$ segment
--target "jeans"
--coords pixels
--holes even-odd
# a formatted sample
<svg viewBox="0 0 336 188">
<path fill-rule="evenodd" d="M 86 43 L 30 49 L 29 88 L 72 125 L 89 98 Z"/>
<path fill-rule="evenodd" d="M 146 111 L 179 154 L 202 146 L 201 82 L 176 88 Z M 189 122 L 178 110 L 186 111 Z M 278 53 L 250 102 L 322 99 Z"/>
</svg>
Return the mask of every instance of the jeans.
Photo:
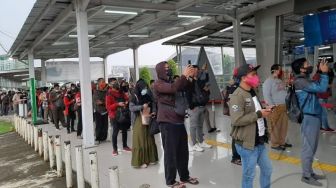
<svg viewBox="0 0 336 188">
<path fill-rule="evenodd" d="M 321 119 L 322 117 L 321 122 L 322 128 L 327 129 L 331 127 L 329 127 L 328 118 L 328 112 L 326 108 L 322 106 L 322 114 Z M 324 99 L 319 99 L 319 100 L 322 105 L 322 103 L 326 103 L 328 102 Z"/>
<path fill-rule="evenodd" d="M 195 107 L 194 109 L 189 111 L 190 127 L 190 134 L 193 146 L 194 145 L 198 143 L 202 143 L 203 141 L 203 133 L 204 115 L 205 107 Z"/>
<path fill-rule="evenodd" d="M 110 119 L 110 122 L 113 129 L 112 138 L 112 143 L 113 149 L 114 151 L 118 151 L 117 140 L 118 134 L 120 131 L 121 129 L 122 133 L 122 137 L 123 147 L 128 147 L 127 144 L 127 132 L 128 126 L 126 125 L 121 124 L 116 122 L 114 119 Z"/>
<path fill-rule="evenodd" d="M 265 145 L 258 145 L 252 150 L 244 148 L 240 145 L 239 144 L 235 144 L 237 151 L 240 155 L 242 160 L 242 169 L 243 173 L 242 182 L 242 188 L 253 188 L 253 182 L 255 175 L 255 169 L 257 164 L 259 165 L 260 169 L 260 188 L 269 188 L 271 187 L 271 183 L 272 165 L 268 156 L 268 153 L 266 148 Z"/>
</svg>

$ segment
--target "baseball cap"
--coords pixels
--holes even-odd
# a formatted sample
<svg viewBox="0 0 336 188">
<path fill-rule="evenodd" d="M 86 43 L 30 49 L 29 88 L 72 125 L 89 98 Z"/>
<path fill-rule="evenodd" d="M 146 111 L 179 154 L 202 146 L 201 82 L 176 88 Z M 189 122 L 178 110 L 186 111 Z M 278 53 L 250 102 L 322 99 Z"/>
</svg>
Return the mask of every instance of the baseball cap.
<svg viewBox="0 0 336 188">
<path fill-rule="evenodd" d="M 240 65 L 242 66 L 238 67 L 237 72 L 237 78 L 239 79 L 243 76 L 244 76 L 253 71 L 258 71 L 256 70 L 260 68 L 260 65 L 258 65 L 254 67 L 253 65 L 249 64 L 243 64 L 245 65 Z"/>
</svg>

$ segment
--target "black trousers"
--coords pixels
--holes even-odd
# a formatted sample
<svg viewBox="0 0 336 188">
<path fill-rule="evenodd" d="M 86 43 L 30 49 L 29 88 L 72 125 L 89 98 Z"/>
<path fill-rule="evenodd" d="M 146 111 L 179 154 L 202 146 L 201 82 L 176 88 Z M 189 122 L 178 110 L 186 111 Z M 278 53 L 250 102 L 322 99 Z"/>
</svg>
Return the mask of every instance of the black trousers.
<svg viewBox="0 0 336 188">
<path fill-rule="evenodd" d="M 58 107 L 56 107 L 52 110 L 54 123 L 56 128 L 59 129 L 59 123 L 60 121 L 65 128 L 66 126 L 66 122 L 65 124 L 63 109 Z"/>
<path fill-rule="evenodd" d="M 69 110 L 69 114 L 66 116 L 67 124 L 67 129 L 69 133 L 70 129 L 72 131 L 74 131 L 74 127 L 75 121 L 76 116 L 74 112 L 72 111 L 70 112 Z"/>
<path fill-rule="evenodd" d="M 82 132 L 82 117 L 81 108 L 78 108 L 77 111 L 78 122 L 77 123 L 77 136 L 81 136 Z"/>
<path fill-rule="evenodd" d="M 112 145 L 114 150 L 117 151 L 118 147 L 117 146 L 117 140 L 118 134 L 120 131 L 121 129 L 122 133 L 122 137 L 123 147 L 128 147 L 127 144 L 127 131 L 129 127 L 130 126 L 126 125 L 120 124 L 113 120 L 111 120 L 111 125 L 113 129 L 112 138 Z"/>
<path fill-rule="evenodd" d="M 103 116 L 101 113 L 97 112 L 95 112 L 95 116 L 96 122 L 95 120 L 96 128 L 96 141 L 105 141 L 107 139 L 108 129 L 108 115 L 106 112 Z"/>
<path fill-rule="evenodd" d="M 174 184 L 176 180 L 175 179 L 178 171 L 180 178 L 181 181 L 185 181 L 190 178 L 189 174 L 188 165 L 189 158 L 188 143 L 188 136 L 184 124 L 179 124 L 161 123 L 159 124 L 161 133 L 162 141 L 164 152 L 164 163 L 165 173 L 166 185 L 170 185 Z"/>
<path fill-rule="evenodd" d="M 241 160 L 241 158 L 236 149 L 235 145 L 235 141 L 236 140 L 232 139 L 232 160 Z"/>
</svg>

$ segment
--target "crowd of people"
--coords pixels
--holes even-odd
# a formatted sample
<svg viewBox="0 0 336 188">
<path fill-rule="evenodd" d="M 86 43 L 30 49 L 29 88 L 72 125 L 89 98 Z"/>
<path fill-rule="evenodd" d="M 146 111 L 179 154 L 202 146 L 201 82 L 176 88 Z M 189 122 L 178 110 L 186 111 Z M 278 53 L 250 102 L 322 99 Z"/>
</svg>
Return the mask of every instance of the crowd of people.
<svg viewBox="0 0 336 188">
<path fill-rule="evenodd" d="M 197 178 L 191 177 L 188 169 L 189 151 L 202 152 L 213 147 L 204 141 L 203 125 L 206 125 L 209 133 L 220 131 L 216 127 L 212 127 L 209 118 L 209 112 L 206 107 L 210 97 L 210 85 L 207 67 L 189 64 L 184 70 L 182 75 L 173 75 L 172 71 L 167 62 L 161 62 L 156 65 L 157 80 L 152 80 L 148 83 L 140 78 L 135 84 L 113 78 L 108 79 L 108 84 L 103 78 L 99 78 L 92 86 L 96 143 L 98 144 L 107 140 L 109 123 L 112 128 L 112 156 L 121 154 L 117 144 L 119 131 L 122 136 L 122 151 L 132 153 L 131 166 L 135 168 L 145 168 L 158 162 L 158 151 L 154 135 L 161 131 L 161 136 L 164 155 L 165 180 L 168 187 L 183 188 L 189 183 L 195 185 L 199 183 Z M 333 131 L 328 124 L 326 103 L 331 94 L 331 85 L 334 76 L 332 71 L 324 60 L 317 65 L 317 71 L 312 81 L 309 77 L 313 69 L 305 58 L 295 60 L 292 64 L 293 76 L 288 83 L 283 80 L 282 66 L 278 64 L 271 66 L 270 77 L 263 82 L 262 92 L 257 92 L 261 82 L 258 76 L 257 71 L 260 66 L 254 66 L 247 64 L 237 67 L 234 71 L 233 80 L 224 93 L 224 115 L 230 116 L 231 122 L 232 152 L 232 163 L 242 166 L 242 188 L 252 188 L 256 165 L 260 166 L 260 187 L 265 188 L 271 187 L 272 165 L 268 156 L 266 144 L 270 141 L 270 148 L 275 150 L 282 151 L 293 145 L 286 142 L 289 120 L 287 114 L 286 98 L 288 87 L 295 87 L 296 93 L 303 116 L 301 127 L 302 149 L 301 157 L 302 161 L 302 181 L 308 184 L 318 186 L 322 185 L 318 180 L 326 177 L 315 174 L 312 169 L 312 164 L 318 144 L 319 131 Z M 58 131 L 64 126 L 68 133 L 77 132 L 78 139 L 82 139 L 82 122 L 80 85 L 73 83 L 61 86 L 57 83 L 51 88 L 38 88 L 36 93 L 39 116 L 46 122 L 52 122 Z M 1 93 L 1 115 L 6 115 L 10 110 L 18 115 L 18 105 L 23 102 L 27 103 L 27 92 L 16 91 L 16 92 Z M 188 145 L 188 138 L 185 121 L 188 117 L 190 124 L 191 149 Z M 128 144 L 128 131 L 132 128 L 132 148 Z M 264 102 L 260 100 L 258 93 L 263 93 Z M 178 172 L 181 181 L 175 180 Z"/>
</svg>

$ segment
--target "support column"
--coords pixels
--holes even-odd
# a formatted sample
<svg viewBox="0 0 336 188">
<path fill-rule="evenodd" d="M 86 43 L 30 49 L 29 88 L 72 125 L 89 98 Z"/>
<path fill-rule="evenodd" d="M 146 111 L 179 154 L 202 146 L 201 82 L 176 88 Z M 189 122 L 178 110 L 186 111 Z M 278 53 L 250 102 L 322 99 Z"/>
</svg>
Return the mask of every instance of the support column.
<svg viewBox="0 0 336 188">
<path fill-rule="evenodd" d="M 107 57 L 109 56 L 105 56 L 103 59 L 104 67 L 104 78 L 106 83 L 108 83 L 108 74 L 109 74 L 107 62 Z"/>
<path fill-rule="evenodd" d="M 90 64 L 88 32 L 87 11 L 81 7 L 85 7 L 83 4 L 84 2 L 80 0 L 75 0 L 75 9 L 76 13 L 78 44 L 79 66 L 79 71 L 81 88 L 82 113 L 83 135 L 83 146 L 86 148 L 94 146 L 94 142 L 93 115 L 92 98 L 91 85 Z"/>
<path fill-rule="evenodd" d="M 139 68 L 138 53 L 138 48 L 134 48 L 133 51 L 134 66 L 135 76 L 135 82 L 139 80 Z"/>
<path fill-rule="evenodd" d="M 305 57 L 308 61 L 309 59 L 309 47 L 305 47 L 304 49 Z"/>
<path fill-rule="evenodd" d="M 240 19 L 235 19 L 233 22 L 233 33 L 234 47 L 235 65 L 237 67 L 243 64 L 242 50 L 241 39 L 241 32 L 240 23 Z"/>
<path fill-rule="evenodd" d="M 35 79 L 34 61 L 33 51 L 31 49 L 28 54 L 29 69 L 29 73 L 30 89 L 30 99 L 31 103 L 32 119 L 33 124 L 35 124 L 37 120 L 37 111 L 36 96 Z"/>
<path fill-rule="evenodd" d="M 42 86 L 46 86 L 46 81 L 47 83 L 46 76 L 46 65 L 45 67 L 46 63 L 45 60 L 41 60 L 41 82 Z"/>
<path fill-rule="evenodd" d="M 179 70 L 180 68 L 179 72 L 181 76 L 182 74 L 183 70 L 182 72 L 183 67 L 182 62 L 182 47 L 180 46 L 178 46 L 179 54 L 180 66 Z"/>
<path fill-rule="evenodd" d="M 318 50 L 319 47 L 318 46 L 314 46 L 314 58 L 312 63 L 311 64 L 313 67 L 313 72 L 316 72 L 317 68 L 316 66 L 318 62 L 319 52 L 319 48 Z"/>
<path fill-rule="evenodd" d="M 276 30 L 275 37 L 276 35 L 275 46 L 275 63 L 278 64 L 282 65 L 283 63 L 282 61 L 283 57 L 282 48 L 283 50 L 283 45 L 282 40 L 283 42 L 284 21 L 282 14 L 281 16 L 276 16 Z"/>
</svg>

